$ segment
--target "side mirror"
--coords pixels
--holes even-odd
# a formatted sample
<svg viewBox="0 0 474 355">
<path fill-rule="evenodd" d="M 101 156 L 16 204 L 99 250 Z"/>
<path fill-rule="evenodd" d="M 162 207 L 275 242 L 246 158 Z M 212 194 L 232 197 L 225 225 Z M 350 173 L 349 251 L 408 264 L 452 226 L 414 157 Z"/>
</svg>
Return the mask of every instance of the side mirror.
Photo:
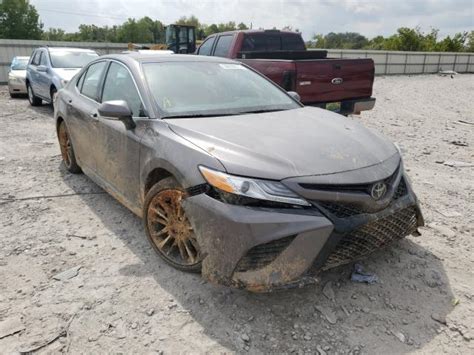
<svg viewBox="0 0 474 355">
<path fill-rule="evenodd" d="M 37 71 L 40 72 L 46 72 L 48 68 L 47 67 L 43 65 L 39 65 L 37 68 Z"/>
<path fill-rule="evenodd" d="M 99 114 L 105 118 L 110 119 L 114 119 L 122 121 L 128 130 L 133 129 L 137 126 L 136 125 L 132 117 L 132 112 L 128 105 L 126 101 L 122 100 L 114 100 L 110 101 L 106 101 L 101 104 L 98 109 Z"/>
<path fill-rule="evenodd" d="M 294 99 L 299 102 L 300 102 L 301 99 L 299 94 L 297 92 L 293 91 L 288 91 L 287 93 Z"/>
</svg>

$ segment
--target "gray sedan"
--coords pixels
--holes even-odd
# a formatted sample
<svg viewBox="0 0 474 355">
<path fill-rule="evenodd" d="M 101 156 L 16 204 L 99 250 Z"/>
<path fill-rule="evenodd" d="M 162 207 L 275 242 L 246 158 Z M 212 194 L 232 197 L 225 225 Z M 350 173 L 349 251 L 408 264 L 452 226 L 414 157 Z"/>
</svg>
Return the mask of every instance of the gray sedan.
<svg viewBox="0 0 474 355">
<path fill-rule="evenodd" d="M 363 127 L 358 121 L 318 108 L 301 106 L 295 93 L 288 93 L 258 73 L 240 63 L 216 57 L 167 54 L 150 54 L 132 53 L 104 56 L 90 63 L 59 92 L 55 112 L 57 132 L 62 155 L 66 168 L 73 173 L 83 172 L 143 220 L 147 236 L 156 253 L 169 264 L 184 271 L 199 272 L 212 282 L 259 292 L 314 283 L 321 271 L 365 257 L 372 252 L 410 234 L 416 234 L 423 221 L 418 202 L 404 169 L 399 149 L 384 137 Z"/>
<path fill-rule="evenodd" d="M 18 97 L 27 93 L 26 84 L 26 68 L 29 60 L 29 56 L 17 56 L 13 58 L 8 75 L 8 85 L 10 96 L 13 98 Z"/>
</svg>

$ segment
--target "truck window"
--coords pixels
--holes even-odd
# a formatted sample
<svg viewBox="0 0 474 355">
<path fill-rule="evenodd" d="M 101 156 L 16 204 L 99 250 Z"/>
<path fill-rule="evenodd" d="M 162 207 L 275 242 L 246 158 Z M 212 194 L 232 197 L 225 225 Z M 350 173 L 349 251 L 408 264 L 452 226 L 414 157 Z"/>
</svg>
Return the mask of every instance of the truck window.
<svg viewBox="0 0 474 355">
<path fill-rule="evenodd" d="M 233 35 L 223 35 L 225 36 L 220 36 L 217 42 L 216 47 L 214 52 L 214 56 L 225 57 L 227 57 L 229 52 L 231 43 L 233 38 Z"/>
<path fill-rule="evenodd" d="M 274 51 L 281 50 L 282 48 L 281 40 L 281 36 L 277 35 L 269 35 L 264 37 L 266 37 L 266 50 L 269 51 Z"/>
<path fill-rule="evenodd" d="M 245 35 L 244 41 L 242 45 L 241 51 L 249 52 L 266 51 L 266 41 L 265 36 L 261 35 Z"/>
<path fill-rule="evenodd" d="M 297 51 L 306 50 L 305 45 L 300 35 L 284 34 L 281 36 L 282 44 L 282 50 L 292 50 Z"/>
<path fill-rule="evenodd" d="M 212 47 L 215 41 L 215 37 L 211 37 L 202 43 L 198 50 L 198 54 L 201 55 L 205 55 L 209 56 L 211 52 Z"/>
</svg>

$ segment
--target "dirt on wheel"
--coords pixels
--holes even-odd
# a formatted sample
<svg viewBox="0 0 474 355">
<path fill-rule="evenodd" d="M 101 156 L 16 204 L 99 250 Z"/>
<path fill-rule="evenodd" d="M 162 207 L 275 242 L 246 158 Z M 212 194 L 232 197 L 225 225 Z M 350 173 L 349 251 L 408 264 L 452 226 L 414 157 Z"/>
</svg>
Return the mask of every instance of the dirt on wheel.
<svg viewBox="0 0 474 355">
<path fill-rule="evenodd" d="M 405 166 L 420 200 L 426 221 L 421 237 L 408 237 L 362 261 L 365 270 L 376 274 L 378 282 L 371 284 L 350 281 L 353 265 L 342 266 L 323 273 L 319 285 L 268 294 L 255 294 L 208 284 L 197 275 L 175 270 L 158 257 L 147 240 L 142 221 L 122 206 L 85 176 L 68 173 L 62 162 L 50 105 L 31 107 L 26 99 L 10 99 L 6 87 L 0 89 L 0 321 L 0 352 L 138 353 L 216 353 L 220 352 L 352 354 L 407 353 L 451 353 L 465 354 L 474 352 L 474 99 L 474 75 L 458 75 L 453 78 L 431 76 L 377 77 L 374 85 L 377 102 L 374 110 L 355 117 L 371 128 L 377 129 L 399 144 L 403 153 Z"/>
</svg>

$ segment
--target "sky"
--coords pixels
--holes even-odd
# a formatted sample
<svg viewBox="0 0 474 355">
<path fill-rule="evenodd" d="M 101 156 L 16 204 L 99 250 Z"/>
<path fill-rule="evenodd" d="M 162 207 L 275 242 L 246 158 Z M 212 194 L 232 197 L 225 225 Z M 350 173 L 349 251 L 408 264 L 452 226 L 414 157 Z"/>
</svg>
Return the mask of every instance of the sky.
<svg viewBox="0 0 474 355">
<path fill-rule="evenodd" d="M 432 28 L 439 28 L 441 38 L 459 32 L 474 30 L 474 0 L 224 0 L 218 1 L 210 0 L 39 0 L 29 0 L 37 9 L 45 28 L 56 27 L 61 28 L 68 32 L 75 32 L 80 24 L 94 24 L 98 26 L 120 24 L 130 17 L 140 18 L 147 16 L 167 24 L 173 23 L 182 16 L 195 15 L 201 22 L 207 24 L 234 21 L 238 23 L 242 22 L 254 28 L 281 28 L 288 25 L 301 31 L 305 40 L 309 40 L 314 34 L 333 32 L 358 32 L 370 38 L 380 35 L 386 36 L 394 33 L 398 27 L 413 27 L 420 26 L 423 31 L 428 31 Z"/>
</svg>

